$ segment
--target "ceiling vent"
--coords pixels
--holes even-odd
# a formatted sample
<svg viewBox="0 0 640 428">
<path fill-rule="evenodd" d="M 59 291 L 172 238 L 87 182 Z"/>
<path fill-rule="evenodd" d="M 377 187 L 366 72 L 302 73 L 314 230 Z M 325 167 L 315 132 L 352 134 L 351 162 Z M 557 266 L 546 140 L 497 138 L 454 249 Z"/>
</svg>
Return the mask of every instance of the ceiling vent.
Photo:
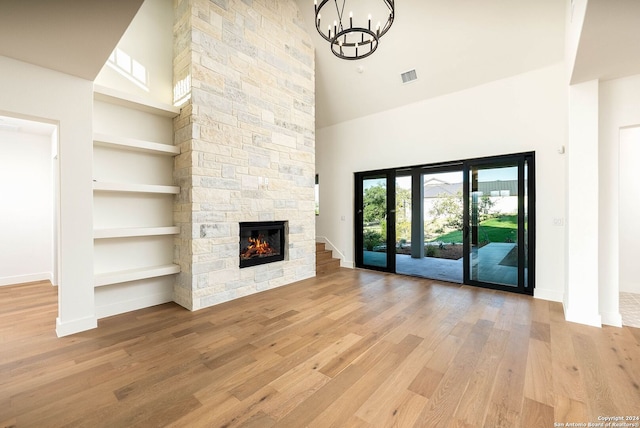
<svg viewBox="0 0 640 428">
<path fill-rule="evenodd" d="M 406 84 L 414 81 L 417 80 L 417 74 L 415 69 L 413 69 L 408 71 L 401 74 L 401 76 L 403 84 Z"/>
</svg>

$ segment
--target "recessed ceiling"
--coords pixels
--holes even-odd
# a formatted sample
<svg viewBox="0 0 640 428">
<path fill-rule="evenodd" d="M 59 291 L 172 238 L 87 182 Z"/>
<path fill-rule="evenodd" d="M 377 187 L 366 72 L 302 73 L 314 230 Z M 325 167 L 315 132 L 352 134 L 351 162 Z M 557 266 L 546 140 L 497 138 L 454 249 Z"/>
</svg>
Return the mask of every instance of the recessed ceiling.
<svg viewBox="0 0 640 428">
<path fill-rule="evenodd" d="M 0 3 L 0 55 L 8 57 L 93 81 L 102 68 L 143 2 L 142 0 L 3 0 Z"/>
</svg>

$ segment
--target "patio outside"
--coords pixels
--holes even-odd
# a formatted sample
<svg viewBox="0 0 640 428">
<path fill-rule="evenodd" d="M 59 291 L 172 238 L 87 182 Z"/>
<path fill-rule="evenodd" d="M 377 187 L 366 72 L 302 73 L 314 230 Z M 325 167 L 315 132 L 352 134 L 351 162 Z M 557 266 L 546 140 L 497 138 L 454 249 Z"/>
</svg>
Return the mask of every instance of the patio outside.
<svg viewBox="0 0 640 428">
<path fill-rule="evenodd" d="M 396 181 L 396 244 L 394 249 L 397 273 L 459 283 L 463 283 L 463 213 L 462 172 L 425 174 L 423 178 L 424 194 L 423 204 L 424 238 L 420 245 L 424 245 L 424 257 L 412 257 L 411 226 L 412 217 L 410 177 L 398 177 Z M 482 182 L 479 190 L 472 195 L 472 208 L 475 212 L 476 242 L 472 246 L 470 262 L 474 280 L 510 285 L 517 284 L 518 259 L 517 248 L 517 180 L 495 180 Z M 365 190 L 365 206 L 369 205 L 370 221 L 365 224 L 364 235 L 364 264 L 382 267 L 386 266 L 386 220 L 383 207 L 378 206 L 385 200 L 379 196 L 387 191 L 380 183 Z M 479 266 L 483 269 L 473 269 Z"/>
</svg>

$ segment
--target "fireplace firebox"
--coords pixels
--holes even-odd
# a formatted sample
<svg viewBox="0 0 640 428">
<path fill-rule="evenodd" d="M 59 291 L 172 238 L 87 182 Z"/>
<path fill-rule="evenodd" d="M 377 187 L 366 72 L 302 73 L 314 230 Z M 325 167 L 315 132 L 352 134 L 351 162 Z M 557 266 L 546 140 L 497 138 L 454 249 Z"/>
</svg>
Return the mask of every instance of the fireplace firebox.
<svg viewBox="0 0 640 428">
<path fill-rule="evenodd" d="M 280 261 L 284 260 L 285 256 L 285 247 L 286 221 L 271 221 L 267 222 L 240 222 L 239 266 L 242 268 Z"/>
</svg>

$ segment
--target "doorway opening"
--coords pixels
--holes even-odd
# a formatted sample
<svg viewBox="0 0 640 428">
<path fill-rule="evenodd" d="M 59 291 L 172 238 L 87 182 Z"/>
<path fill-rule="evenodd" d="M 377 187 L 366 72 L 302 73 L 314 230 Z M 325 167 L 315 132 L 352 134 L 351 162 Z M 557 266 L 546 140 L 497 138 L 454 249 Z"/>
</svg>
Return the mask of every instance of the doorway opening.
<svg viewBox="0 0 640 428">
<path fill-rule="evenodd" d="M 619 311 L 621 315 L 623 325 L 640 328 L 640 266 L 637 262 L 636 251 L 637 242 L 640 237 L 640 230 L 636 225 L 638 216 L 640 212 L 640 190 L 637 185 L 637 164 L 640 159 L 640 126 L 633 126 L 620 129 L 619 140 L 619 178 L 618 236 L 619 304 Z"/>
<path fill-rule="evenodd" d="M 0 227 L 3 238 L 0 242 L 0 253 L 4 255 L 0 261 L 0 286 L 40 281 L 47 281 L 56 286 L 58 282 L 58 152 L 57 125 L 39 121 L 0 115 L 0 143 L 3 155 L 0 159 L 0 187 L 7 203 L 0 212 Z"/>
</svg>

